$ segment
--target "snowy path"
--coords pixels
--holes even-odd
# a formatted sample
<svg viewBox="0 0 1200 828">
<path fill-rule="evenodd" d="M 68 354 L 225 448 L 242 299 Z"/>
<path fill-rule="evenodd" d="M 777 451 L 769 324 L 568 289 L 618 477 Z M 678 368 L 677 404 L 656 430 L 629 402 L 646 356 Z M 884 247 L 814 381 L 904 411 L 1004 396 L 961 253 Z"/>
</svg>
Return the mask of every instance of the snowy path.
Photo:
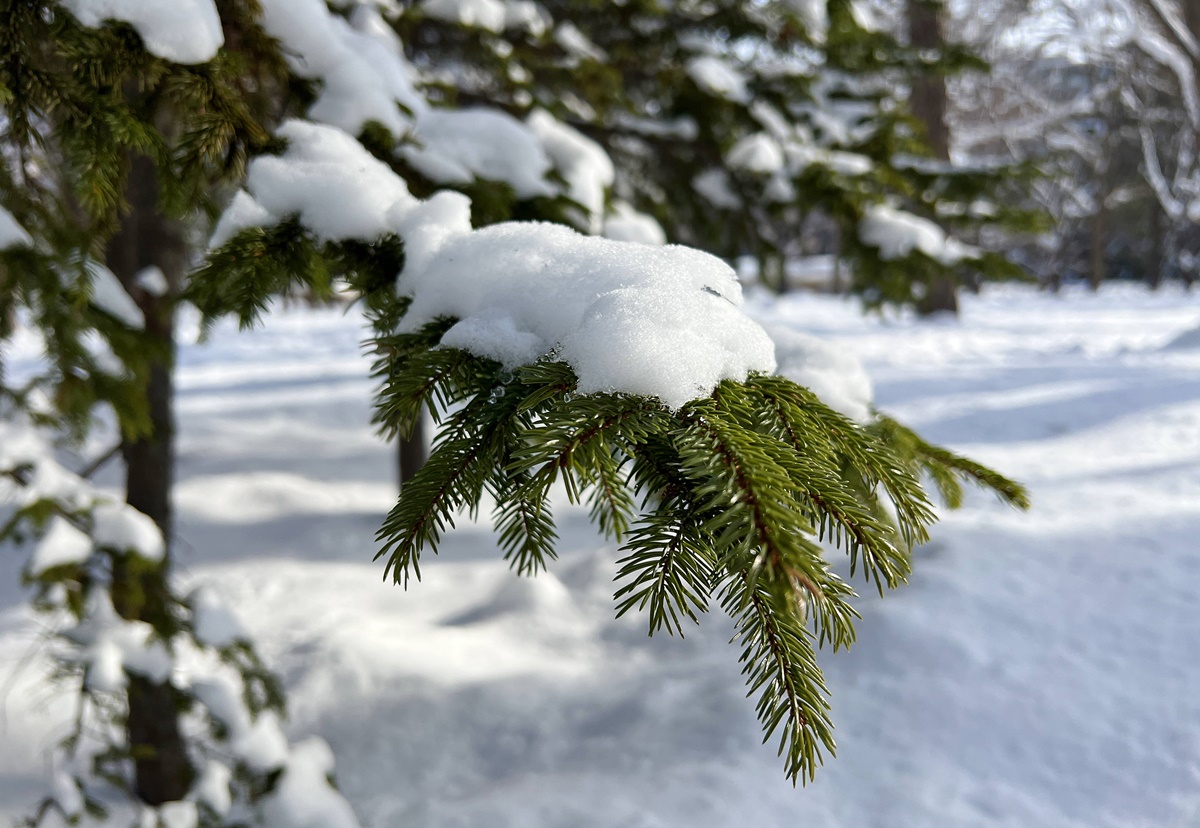
<svg viewBox="0 0 1200 828">
<path fill-rule="evenodd" d="M 962 323 L 879 323 L 838 300 L 799 298 L 761 312 L 843 343 L 866 361 L 881 408 L 1030 485 L 1036 509 L 1022 516 L 978 493 L 936 529 L 936 541 L 920 551 L 912 584 L 882 601 L 865 595 L 859 643 L 848 652 L 822 655 L 833 694 L 840 753 L 807 789 L 792 790 L 772 749 L 762 746 L 723 619 L 715 614 L 685 639 L 647 639 L 641 619 L 611 620 L 613 553 L 588 528 L 584 511 L 559 509 L 562 558 L 549 577 L 519 582 L 503 568 L 487 526 L 462 525 L 408 593 L 380 582 L 381 566 L 372 562 L 374 530 L 392 498 L 391 458 L 368 426 L 370 386 L 354 320 L 329 311 L 277 314 L 261 332 L 185 350 L 181 367 L 180 559 L 189 579 L 218 582 L 291 687 L 293 729 L 324 734 L 338 755 L 339 780 L 367 826 L 438 828 L 731 828 L 735 826 L 856 828 L 1200 826 L 1200 348 L 1162 348 L 1178 334 L 1200 324 L 1200 297 L 1119 289 L 1055 300 L 1018 288 L 967 298 Z M 38 793 L 48 733 L 62 710 L 38 691 L 31 668 L 9 685 L 0 732 L 0 817 L 18 813 Z M 32 638 L 12 585 L 17 564 L 1 560 L 0 682 L 11 673 Z"/>
</svg>

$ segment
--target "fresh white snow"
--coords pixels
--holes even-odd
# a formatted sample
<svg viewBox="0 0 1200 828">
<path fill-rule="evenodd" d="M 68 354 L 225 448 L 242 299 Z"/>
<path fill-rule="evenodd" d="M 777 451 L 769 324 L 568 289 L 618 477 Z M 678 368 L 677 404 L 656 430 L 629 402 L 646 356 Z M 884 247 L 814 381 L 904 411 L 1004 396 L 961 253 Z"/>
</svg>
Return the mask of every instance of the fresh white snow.
<svg viewBox="0 0 1200 828">
<path fill-rule="evenodd" d="M 903 258 L 914 251 L 918 251 L 944 264 L 953 264 L 965 258 L 978 257 L 979 251 L 950 237 L 934 222 L 885 204 L 878 204 L 867 209 L 859 224 L 859 236 L 862 243 L 878 248 L 880 257 L 885 260 Z"/>
<path fill-rule="evenodd" d="M 756 173 L 768 174 L 780 171 L 784 168 L 785 159 L 783 150 L 778 141 L 767 133 L 762 132 L 752 134 L 740 140 L 732 147 L 727 155 L 726 160 L 730 167 Z"/>
<path fill-rule="evenodd" d="M 62 5 L 84 25 L 95 28 L 110 20 L 129 24 L 138 32 L 150 54 L 181 64 L 199 64 L 212 59 L 224 43 L 223 33 L 218 13 L 213 0 L 177 0 L 171 3 L 163 3 L 156 0 L 63 0 Z"/>
<path fill-rule="evenodd" d="M 613 185 L 615 171 L 612 161 L 601 146 L 570 126 L 559 121 L 546 111 L 538 108 L 528 117 L 526 123 L 542 143 L 543 149 L 568 185 L 567 195 L 587 211 L 580 227 L 590 233 L 598 233 L 602 230 L 606 191 Z"/>
<path fill-rule="evenodd" d="M 639 211 L 626 202 L 618 201 L 613 204 L 613 211 L 604 219 L 603 236 L 614 240 L 634 242 L 653 245 L 666 245 L 666 233 L 654 217 Z"/>
<path fill-rule="evenodd" d="M 714 55 L 701 55 L 688 60 L 685 66 L 686 72 L 701 90 L 714 96 L 738 103 L 745 103 L 749 101 L 750 93 L 746 76 L 722 57 Z"/>
<path fill-rule="evenodd" d="M 535 581 L 520 581 L 505 569 L 486 521 L 462 520 L 407 592 L 382 581 L 373 538 L 387 505 L 395 453 L 373 439 L 360 321 L 340 309 L 276 312 L 261 330 L 239 336 L 222 323 L 208 344 L 181 349 L 179 385 L 181 503 L 176 548 L 182 577 L 217 588 L 285 680 L 291 697 L 287 734 L 321 736 L 337 757 L 337 778 L 364 826 L 543 828 L 814 826 L 818 828 L 1180 828 L 1200 821 L 1200 612 L 1200 349 L 1177 336 L 1200 326 L 1200 298 L 1171 288 L 1158 295 L 1124 287 L 1054 297 L 1007 286 L 964 297 L 962 322 L 863 318 L 852 303 L 829 297 L 749 298 L 755 319 L 815 336 L 868 367 L 877 405 L 939 440 L 1030 484 L 1034 511 L 1018 514 L 977 493 L 935 529 L 935 541 L 919 551 L 911 584 L 881 600 L 861 581 L 859 640 L 847 653 L 820 653 L 832 691 L 839 753 L 807 788 L 792 789 L 770 744 L 764 747 L 728 640 L 731 626 L 715 611 L 684 639 L 646 638 L 643 618 L 611 619 L 615 550 L 589 528 L 585 509 L 557 503 L 561 559 Z M 37 652 L 41 638 L 17 586 L 23 557 L 0 554 L 0 744 L 0 820 L 24 814 L 48 788 L 55 767 L 49 750 L 71 717 L 70 697 L 48 691 Z M 314 781 L 326 755 L 301 741 L 287 756 L 288 775 Z M 242 512 L 229 518 L 202 503 L 235 486 Z M 18 338 L 6 354 L 13 371 L 37 356 L 35 345 Z M 220 780 L 205 776 L 192 797 L 219 796 Z M 344 485 L 365 496 L 328 501 Z"/>
<path fill-rule="evenodd" d="M 51 518 L 45 534 L 37 543 L 34 554 L 28 566 L 28 571 L 31 576 L 36 577 L 56 567 L 82 563 L 89 558 L 93 550 L 93 544 L 91 538 L 62 517 L 57 515 Z"/>
<path fill-rule="evenodd" d="M 145 325 L 145 318 L 142 311 L 112 271 L 98 260 L 88 259 L 84 264 L 85 271 L 90 281 L 91 303 L 131 328 L 141 330 Z"/>
<path fill-rule="evenodd" d="M 164 543 L 161 531 L 151 518 L 125 503 L 105 503 L 96 506 L 93 512 L 94 522 L 92 536 L 97 545 L 134 553 L 148 560 L 155 561 L 161 560 L 164 554 Z"/>
<path fill-rule="evenodd" d="M 710 392 L 721 379 L 744 379 L 749 372 L 774 370 L 773 346 L 765 332 L 739 309 L 743 298 L 733 270 L 721 260 L 697 250 L 675 245 L 655 247 L 584 236 L 564 226 L 509 222 L 470 232 L 466 198 L 444 192 L 412 212 L 412 226 L 452 228 L 440 243 L 423 237 L 424 249 L 411 249 L 398 289 L 413 299 L 402 326 L 409 331 L 444 315 L 460 319 L 443 335 L 442 344 L 498 360 L 509 368 L 531 363 L 553 350 L 576 371 L 579 392 L 587 393 L 615 391 L 656 396 L 673 409 Z M 444 207 L 443 215 L 433 220 L 426 213 Z M 402 227 L 405 238 L 419 237 Z"/>
<path fill-rule="evenodd" d="M 16 220 L 9 211 L 0 206 L 0 251 L 22 247 L 29 247 L 32 243 L 32 238 L 26 230 Z"/>
<path fill-rule="evenodd" d="M 221 242 L 250 222 L 269 224 L 294 213 L 318 240 L 373 239 L 392 231 L 405 241 L 406 259 L 397 290 L 413 299 L 404 323 L 410 331 L 443 315 L 459 318 L 440 343 L 496 360 L 511 368 L 530 363 L 554 351 L 576 371 L 580 392 L 624 392 L 656 396 L 673 409 L 709 393 L 721 379 L 743 379 L 752 371 L 773 371 L 775 364 L 772 341 L 741 309 L 742 293 L 732 269 L 718 258 L 695 249 L 675 245 L 655 247 L 583 235 L 563 225 L 514 221 L 472 230 L 469 198 L 459 193 L 442 190 L 423 202 L 413 197 L 402 180 L 347 133 L 334 127 L 293 119 L 277 130 L 289 143 L 283 155 L 261 157 L 250 164 L 246 194 L 240 194 L 218 226 L 213 239 Z M 564 147 L 566 127 L 555 127 L 558 159 L 573 158 L 580 168 L 594 168 L 596 158 L 578 164 L 580 142 Z M 448 120 L 467 118 L 496 123 L 486 111 L 464 110 L 435 113 Z M 533 131 L 512 120 L 536 140 Z"/>
<path fill-rule="evenodd" d="M 349 22 L 331 12 L 323 0 L 264 0 L 262 22 L 266 32 L 280 41 L 292 69 L 302 77 L 316 79 L 322 82 L 320 93 L 308 112 L 308 118 L 337 126 L 357 135 L 368 121 L 377 122 L 396 135 L 404 134 L 412 124 L 400 106 L 414 113 L 424 111 L 425 99 L 415 89 L 415 72 L 405 58 L 394 33 L 380 18 L 378 11 L 366 6 L 358 7 Z"/>
</svg>

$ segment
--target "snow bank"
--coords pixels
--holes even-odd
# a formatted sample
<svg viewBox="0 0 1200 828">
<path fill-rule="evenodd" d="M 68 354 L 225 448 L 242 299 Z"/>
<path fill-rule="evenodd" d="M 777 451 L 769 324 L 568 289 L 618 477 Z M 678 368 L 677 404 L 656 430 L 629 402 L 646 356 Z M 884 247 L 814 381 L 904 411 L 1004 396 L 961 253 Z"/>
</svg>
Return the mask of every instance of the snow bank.
<svg viewBox="0 0 1200 828">
<path fill-rule="evenodd" d="M 176 0 L 166 3 L 155 0 L 62 0 L 62 5 L 85 26 L 97 28 L 109 20 L 127 23 L 135 29 L 150 53 L 158 57 L 182 64 L 198 64 L 212 59 L 224 42 L 220 19 L 213 0 Z"/>
<path fill-rule="evenodd" d="M 202 587 L 195 590 L 188 599 L 193 615 L 192 622 L 194 635 L 197 641 L 206 645 L 219 648 L 231 645 L 239 641 L 249 641 L 249 636 L 240 622 L 212 588 Z"/>
</svg>

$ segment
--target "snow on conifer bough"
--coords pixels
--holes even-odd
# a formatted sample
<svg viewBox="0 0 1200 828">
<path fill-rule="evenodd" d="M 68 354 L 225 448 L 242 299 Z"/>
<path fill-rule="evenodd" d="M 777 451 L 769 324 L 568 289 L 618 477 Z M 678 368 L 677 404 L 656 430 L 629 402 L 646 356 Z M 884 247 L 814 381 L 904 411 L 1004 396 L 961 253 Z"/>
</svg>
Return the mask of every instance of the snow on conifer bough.
<svg viewBox="0 0 1200 828">
<path fill-rule="evenodd" d="M 249 323 L 277 296 L 299 286 L 322 297 L 341 279 L 369 310 L 380 390 L 376 420 L 386 434 L 407 431 L 427 407 L 444 425 L 429 463 L 406 487 L 379 534 L 390 575 L 404 583 L 460 512 L 493 499 L 501 549 L 520 574 L 533 574 L 555 556 L 549 489 L 561 483 L 623 547 L 616 611 L 647 610 L 651 631 L 680 632 L 713 603 L 735 618 L 746 678 L 767 736 L 777 735 L 792 779 L 809 778 L 832 741 L 816 646 L 852 641 L 852 589 L 829 570 L 826 547 L 840 547 L 880 590 L 904 580 L 910 551 L 934 517 L 919 477 L 927 472 L 952 504 L 968 478 L 1021 505 L 1024 492 L 1000 476 L 924 442 L 850 393 L 826 400 L 778 376 L 772 340 L 741 311 L 741 290 L 726 264 L 698 250 L 592 239 L 563 226 L 504 221 L 520 215 L 644 240 L 701 239 L 716 252 L 779 261 L 801 198 L 839 218 L 859 276 L 895 288 L 875 300 L 905 302 L 930 264 L 952 267 L 966 252 L 899 209 L 930 188 L 865 152 L 864 140 L 891 135 L 888 98 L 853 79 L 884 67 L 842 65 L 838 38 L 857 34 L 818 4 L 737 4 L 737 28 L 766 47 L 803 17 L 801 44 L 829 43 L 832 74 L 778 73 L 772 63 L 748 64 L 723 47 L 729 18 L 716 4 L 558 4 L 504 3 L 336 4 L 317 0 L 52 2 L 12 5 L 1 78 L 11 158 L 37 160 L 0 177 L 0 255 L 14 301 L 48 337 L 55 428 L 82 432 L 93 405 L 114 406 L 128 447 L 143 446 L 127 499 L 159 528 L 117 522 L 100 500 L 42 492 L 0 532 L 43 537 L 26 576 L 44 590 L 45 610 L 67 612 L 79 634 L 59 636 L 63 672 L 112 738 L 98 756 L 73 733 L 61 742 L 54 794 L 42 804 L 71 818 L 117 795 L 151 821 L 229 824 L 260 817 L 270 824 L 356 825 L 348 803 L 327 783 L 333 758 L 319 742 L 288 746 L 279 727 L 280 688 L 235 624 L 201 593 L 181 599 L 170 577 L 173 323 L 177 299 Z M 627 32 L 640 32 L 635 72 L 564 109 L 576 78 L 630 49 Z M 219 659 L 233 674 L 185 681 L 153 645 Z M 241 188 L 215 229 L 205 265 L 193 270 L 192 231 L 234 186 Z M 442 60 L 481 85 L 457 90 L 483 103 L 458 109 L 440 87 Z M 483 30 L 497 37 L 481 72 L 455 47 Z M 893 204 L 889 226 L 862 239 L 860 220 L 871 205 Z M 1 424 L 30 416 L 26 396 L 2 387 Z M 660 164 L 655 141 L 679 142 L 686 165 Z M 415 26 L 440 45 L 410 61 Z M 784 365 L 807 382 L 820 373 L 810 359 Z M 38 165 L 72 171 L 26 187 Z M 0 469 L 27 490 L 25 463 Z M 519 36 L 531 69 L 508 62 Z M 110 774 L 109 759 L 135 764 L 134 774 Z M 166 724 L 147 737 L 135 723 Z"/>
<path fill-rule="evenodd" d="M 927 471 L 952 505 L 961 497 L 960 478 L 982 483 L 1017 505 L 1026 504 L 1022 488 L 981 466 L 934 447 L 887 417 L 869 411 L 860 425 L 829 407 L 809 390 L 773 372 L 775 344 L 743 311 L 741 290 L 728 264 L 699 250 L 592 238 L 560 225 L 509 222 L 473 230 L 466 196 L 442 191 L 423 201 L 410 195 L 403 180 L 337 129 L 293 120 L 280 131 L 290 142 L 283 153 L 252 162 L 246 187 L 193 291 L 202 309 L 222 284 L 284 286 L 311 278 L 314 267 L 286 267 L 289 262 L 326 261 L 323 271 L 345 273 L 370 310 L 379 387 L 375 420 L 386 434 L 406 433 L 427 409 L 441 425 L 431 457 L 403 490 L 379 532 L 387 573 L 402 585 L 419 576 L 422 551 L 434 551 L 461 511 L 473 513 L 490 497 L 501 551 L 519 574 L 534 575 L 556 556 L 550 487 L 561 482 L 573 502 L 588 502 L 596 526 L 623 544 L 615 597 L 618 614 L 645 609 L 651 631 L 679 632 L 715 603 L 736 621 L 742 666 L 767 739 L 776 737 L 792 780 L 811 778 L 824 753 L 835 748 L 816 647 L 830 642 L 836 650 L 853 642 L 853 590 L 830 569 L 826 547 L 839 547 L 878 589 L 899 585 L 909 572 L 909 552 L 936 518 L 920 479 Z M 253 322 L 267 296 L 243 291 L 242 322 Z M 332 210 L 326 195 L 330 186 L 341 187 L 353 210 Z"/>
</svg>

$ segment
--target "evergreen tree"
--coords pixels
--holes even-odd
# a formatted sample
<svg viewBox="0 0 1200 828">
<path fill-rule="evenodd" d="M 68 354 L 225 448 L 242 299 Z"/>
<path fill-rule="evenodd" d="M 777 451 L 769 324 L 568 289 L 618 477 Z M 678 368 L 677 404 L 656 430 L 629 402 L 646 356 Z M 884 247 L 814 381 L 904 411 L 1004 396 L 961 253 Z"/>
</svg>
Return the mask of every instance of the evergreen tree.
<svg viewBox="0 0 1200 828">
<path fill-rule="evenodd" d="M 850 267 L 853 290 L 869 304 L 920 305 L 934 285 L 1021 275 L 1004 256 L 961 242 L 989 229 L 1030 230 L 1041 226 L 1037 214 L 1004 206 L 1013 180 L 1027 178 L 1032 171 L 1015 167 L 958 167 L 948 162 L 943 130 L 929 131 L 926 107 L 910 111 L 903 89 L 913 87 L 913 106 L 920 106 L 946 75 L 986 68 L 964 47 L 914 38 L 904 43 L 879 27 L 858 0 L 682 3 L 630 2 L 614 4 L 561 0 L 544 5 L 550 13 L 536 30 L 507 28 L 456 3 L 422 3 L 397 22 L 416 65 L 429 68 L 441 97 L 461 105 L 487 103 L 519 114 L 542 107 L 601 144 L 616 164 L 615 195 L 659 219 L 671 241 L 692 245 L 729 259 L 752 256 L 769 288 L 785 288 L 784 261 L 813 251 L 838 253 Z M 920 2 L 914 32 L 924 33 L 940 4 Z"/>
<path fill-rule="evenodd" d="M 599 5 L 427 2 L 386 19 L 371 4 L 333 10 L 321 0 L 195 0 L 164 16 L 162 5 L 108 3 L 103 20 L 84 1 L 46 1 L 0 10 L 0 103 L 4 108 L 0 309 L 29 316 L 48 342 L 47 407 L 31 389 L 5 389 L 5 423 L 22 432 L 54 420 L 82 429 L 94 404 L 112 405 L 122 428 L 129 505 L 117 519 L 82 482 L 65 491 L 38 486 L 46 454 L 4 457 L 3 472 L 29 493 L 2 536 L 41 535 L 41 549 L 74 549 L 63 565 L 29 567 L 44 606 L 75 618 L 62 661 L 111 735 L 99 752 L 77 733 L 63 747 L 75 760 L 47 807 L 72 817 L 103 804 L 105 786 L 125 790 L 164 823 L 181 801 L 210 826 L 261 818 L 272 824 L 300 824 L 286 794 L 298 786 L 323 788 L 330 764 L 320 745 L 263 753 L 254 748 L 279 743 L 277 688 L 243 636 L 206 632 L 207 597 L 177 598 L 169 575 L 173 310 L 184 295 L 210 318 L 231 312 L 250 325 L 275 297 L 298 287 L 326 296 L 339 279 L 363 297 L 378 355 L 378 423 L 388 433 L 406 434 L 426 409 L 443 424 L 431 459 L 406 487 L 379 534 L 391 574 L 404 583 L 458 512 L 492 495 L 501 546 L 519 573 L 533 574 L 554 556 L 548 489 L 558 479 L 624 547 L 617 611 L 647 608 L 651 628 L 678 631 L 715 601 L 739 624 L 744 669 L 766 734 L 778 734 L 789 776 L 807 779 L 832 741 L 815 645 L 852 641 L 851 589 L 830 571 L 823 544 L 840 547 L 878 588 L 898 584 L 934 516 L 921 481 L 928 474 L 952 505 L 969 479 L 1023 505 L 1020 486 L 935 446 L 875 411 L 851 421 L 793 382 L 768 375 L 774 363 L 766 334 L 737 310 L 741 294 L 727 266 L 697 251 L 594 240 L 562 225 L 655 236 L 653 221 L 610 199 L 610 184 L 686 238 L 722 216 L 739 218 L 721 253 L 788 214 L 766 195 L 773 183 L 811 175 L 847 196 L 846 219 L 859 227 L 882 183 L 858 183 L 845 142 L 811 143 L 806 167 L 766 170 L 731 163 L 733 139 L 796 154 L 801 125 L 841 113 L 831 88 L 757 64 L 749 81 L 732 65 L 749 43 L 785 64 L 795 58 L 787 39 L 818 41 L 789 6 L 716 3 L 716 13 L 630 0 L 617 17 L 633 31 L 697 30 L 694 37 L 640 56 L 646 71 L 615 86 L 605 61 L 634 58 L 616 26 L 605 41 Z M 682 141 L 680 162 L 745 173 L 738 208 L 697 211 L 654 174 L 646 140 L 663 132 L 644 118 L 691 118 L 703 140 Z M 520 85 L 502 106 L 481 107 L 445 81 L 455 52 L 403 51 L 433 36 L 408 28 L 450 18 L 497 57 L 492 76 Z M 525 48 L 558 49 L 559 73 L 610 78 L 588 100 L 536 85 L 515 57 Z M 175 687 L 161 660 L 188 647 L 217 653 L 238 678 Z M 353 825 L 353 816 L 330 789 L 319 825 Z M 220 204 L 240 182 L 198 270 L 195 252 Z M 179 721 L 196 714 L 205 720 L 204 739 L 193 741 Z M 690 343 L 675 362 L 663 342 Z M 537 101 L 551 112 L 513 117 Z M 873 166 L 865 182 L 891 178 Z M 876 256 L 893 273 L 902 260 Z M 690 106 L 716 111 L 701 121 Z M 582 118 L 589 107 L 610 120 Z"/>
<path fill-rule="evenodd" d="M 4 149 L 0 175 L 0 314 L 6 339 L 18 318 L 41 330 L 48 356 L 44 372 L 11 385 L 0 366 L 1 473 L 16 496 L 0 522 L 0 542 L 38 538 L 24 574 L 35 590 L 35 604 L 60 631 L 51 650 L 61 678 L 80 692 L 79 716 L 56 752 L 53 792 L 30 817 L 30 825 L 106 816 L 114 806 L 136 824 L 232 824 L 287 808 L 283 793 L 302 776 L 321 783 L 325 748 L 313 742 L 290 748 L 279 726 L 284 702 L 277 681 L 261 664 L 251 642 L 209 591 L 180 595 L 171 576 L 174 316 L 196 242 L 226 188 L 243 175 L 247 157 L 271 140 L 267 127 L 289 107 L 289 76 L 275 45 L 255 22 L 260 10 L 254 2 L 178 8 L 115 5 L 105 13 L 128 12 L 128 20 L 105 22 L 88 3 L 8 3 L 0 11 L 0 135 Z M 57 464 L 52 451 L 60 439 L 79 440 L 100 404 L 115 411 L 126 475 L 126 504 L 112 503 L 84 477 Z M 181 683 L 174 675 L 177 658 L 207 658 L 211 676 Z M 323 795 L 317 786 L 318 809 L 350 813 L 332 787 Z"/>
</svg>

